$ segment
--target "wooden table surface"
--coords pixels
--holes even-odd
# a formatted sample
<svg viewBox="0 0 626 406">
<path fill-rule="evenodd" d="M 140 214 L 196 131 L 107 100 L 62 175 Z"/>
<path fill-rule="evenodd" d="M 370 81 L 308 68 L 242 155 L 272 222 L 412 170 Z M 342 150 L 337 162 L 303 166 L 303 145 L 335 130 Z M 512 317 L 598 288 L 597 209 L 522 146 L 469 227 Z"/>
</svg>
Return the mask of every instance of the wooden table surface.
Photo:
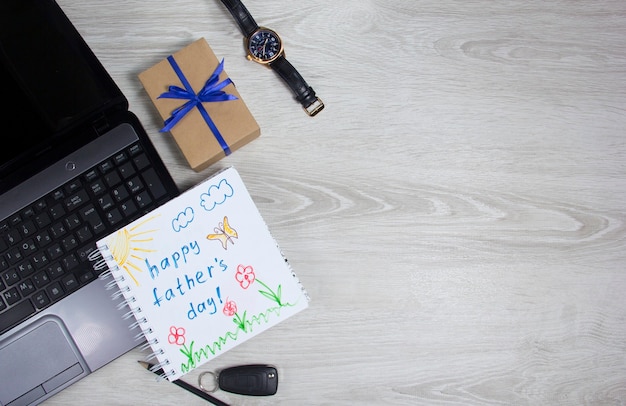
<svg viewBox="0 0 626 406">
<path fill-rule="evenodd" d="M 245 1 L 256 22 L 281 32 L 289 60 L 324 101 L 327 108 L 314 119 L 307 116 L 275 73 L 245 59 L 241 32 L 219 0 L 57 0 L 130 101 L 182 191 L 229 165 L 237 168 L 274 235 L 311 298 L 310 308 L 187 375 L 186 380 L 195 385 L 198 373 L 246 363 L 276 364 L 281 382 L 273 397 L 246 397 L 219 391 L 216 396 L 232 405 L 625 405 L 626 395 L 626 3 L 622 0 L 577 1 L 389 0 Z M 199 174 L 190 169 L 170 135 L 157 132 L 163 124 L 136 75 L 202 36 L 209 42 L 260 126 L 262 136 Z M 45 405 L 205 405 L 205 401 L 165 381 L 158 382 L 135 362 L 146 355 L 135 349 L 48 401 Z"/>
</svg>

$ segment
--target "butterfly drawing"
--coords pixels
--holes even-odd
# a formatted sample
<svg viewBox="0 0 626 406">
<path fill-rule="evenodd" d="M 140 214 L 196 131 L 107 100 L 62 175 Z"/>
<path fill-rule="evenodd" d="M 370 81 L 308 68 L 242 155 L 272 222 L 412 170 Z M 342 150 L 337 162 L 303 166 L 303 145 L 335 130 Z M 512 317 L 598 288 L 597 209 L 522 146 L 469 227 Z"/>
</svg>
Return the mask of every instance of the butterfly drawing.
<svg viewBox="0 0 626 406">
<path fill-rule="evenodd" d="M 233 238 L 239 238 L 236 230 L 231 227 L 228 222 L 228 217 L 224 216 L 223 222 L 220 222 L 217 227 L 214 228 L 214 233 L 208 234 L 206 238 L 210 240 L 219 240 L 226 251 L 227 245 L 229 243 L 234 244 Z"/>
</svg>

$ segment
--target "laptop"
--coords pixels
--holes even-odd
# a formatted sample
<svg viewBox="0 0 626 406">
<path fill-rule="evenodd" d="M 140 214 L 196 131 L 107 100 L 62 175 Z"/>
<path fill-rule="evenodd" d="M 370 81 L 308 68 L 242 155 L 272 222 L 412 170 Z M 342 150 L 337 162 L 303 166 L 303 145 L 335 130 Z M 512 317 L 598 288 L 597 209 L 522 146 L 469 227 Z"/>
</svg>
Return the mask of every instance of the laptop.
<svg viewBox="0 0 626 406">
<path fill-rule="evenodd" d="M 140 344 L 136 337 L 139 332 L 129 330 L 130 320 L 124 318 L 124 304 L 114 300 L 88 257 L 95 249 L 95 241 L 177 196 L 179 191 L 136 116 L 128 110 L 128 101 L 54 0 L 1 0 L 0 5 L 0 96 L 4 105 L 0 119 L 0 279 L 0 406 L 38 404 Z"/>
</svg>

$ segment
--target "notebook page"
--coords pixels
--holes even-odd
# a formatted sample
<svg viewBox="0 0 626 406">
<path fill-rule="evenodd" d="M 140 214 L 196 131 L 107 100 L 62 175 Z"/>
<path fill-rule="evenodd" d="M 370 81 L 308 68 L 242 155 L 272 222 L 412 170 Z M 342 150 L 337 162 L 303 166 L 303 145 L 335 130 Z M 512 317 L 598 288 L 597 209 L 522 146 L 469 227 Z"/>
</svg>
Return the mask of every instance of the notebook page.
<svg viewBox="0 0 626 406">
<path fill-rule="evenodd" d="M 231 167 L 217 174 L 120 230 L 100 240 L 98 246 L 118 287 L 132 310 L 132 314 L 169 380 L 173 380 L 306 308 L 309 300 L 308 296 L 283 255 L 256 207 L 237 171 Z"/>
</svg>

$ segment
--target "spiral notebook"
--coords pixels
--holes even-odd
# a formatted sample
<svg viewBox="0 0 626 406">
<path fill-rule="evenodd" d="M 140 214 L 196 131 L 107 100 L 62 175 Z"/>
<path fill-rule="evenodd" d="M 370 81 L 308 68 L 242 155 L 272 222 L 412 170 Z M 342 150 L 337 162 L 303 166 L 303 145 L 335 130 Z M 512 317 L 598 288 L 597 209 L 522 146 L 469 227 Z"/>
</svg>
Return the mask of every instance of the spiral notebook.
<svg viewBox="0 0 626 406">
<path fill-rule="evenodd" d="M 131 309 L 123 316 L 131 320 L 131 328 L 139 328 L 138 339 L 144 339 L 159 363 L 154 369 L 162 368 L 169 381 L 177 379 L 188 372 L 308 307 L 309 298 L 268 229 L 237 171 L 231 166 L 134 222 L 98 241 L 100 260 L 94 255 L 95 267 L 108 267 L 101 277 L 111 279 L 108 288 L 115 289 L 114 296 L 122 295 Z"/>
</svg>

